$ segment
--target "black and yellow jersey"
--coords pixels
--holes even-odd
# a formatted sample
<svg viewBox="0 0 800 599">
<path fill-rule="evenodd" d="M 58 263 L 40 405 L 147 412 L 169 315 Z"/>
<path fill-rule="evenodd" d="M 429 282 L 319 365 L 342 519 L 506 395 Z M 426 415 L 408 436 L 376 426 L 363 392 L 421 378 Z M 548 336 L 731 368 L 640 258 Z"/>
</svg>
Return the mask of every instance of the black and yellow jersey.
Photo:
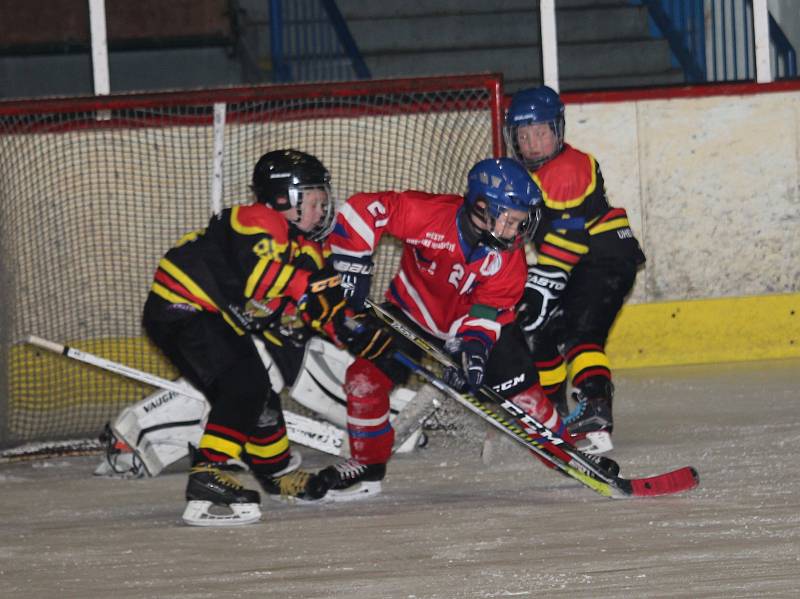
<svg viewBox="0 0 800 599">
<path fill-rule="evenodd" d="M 595 258 L 628 258 L 639 264 L 645 262 L 645 257 L 630 227 L 626 211 L 622 208 L 611 207 L 606 197 L 603 178 L 598 164 L 594 157 L 565 144 L 562 152 L 531 174 L 542 191 L 544 205 L 542 213 L 542 220 L 536 232 L 534 241 L 539 265 L 554 267 L 569 274 L 580 261 Z"/>
<path fill-rule="evenodd" d="M 160 312 L 167 317 L 180 317 L 180 313 L 203 311 L 220 314 L 238 333 L 244 334 L 228 313 L 229 305 L 244 306 L 250 299 L 274 309 L 286 298 L 297 302 L 306 290 L 310 274 L 324 266 L 323 247 L 317 242 L 308 240 L 278 212 L 265 204 L 256 203 L 228 208 L 213 218 L 205 229 L 189 233 L 180 239 L 159 262 L 152 285 L 150 301 L 158 303 Z"/>
</svg>

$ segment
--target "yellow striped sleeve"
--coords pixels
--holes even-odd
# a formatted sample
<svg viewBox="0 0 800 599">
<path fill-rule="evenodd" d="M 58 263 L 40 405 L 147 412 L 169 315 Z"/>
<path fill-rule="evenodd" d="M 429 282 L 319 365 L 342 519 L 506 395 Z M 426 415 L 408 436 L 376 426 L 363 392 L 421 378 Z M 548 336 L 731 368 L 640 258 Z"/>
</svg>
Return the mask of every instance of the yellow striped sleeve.
<svg viewBox="0 0 800 599">
<path fill-rule="evenodd" d="M 565 272 L 570 273 L 573 268 L 573 266 L 567 263 L 553 258 L 549 256 L 540 253 L 537 257 L 537 263 L 543 265 L 553 266 Z"/>
<path fill-rule="evenodd" d="M 555 246 L 572 252 L 576 254 L 584 255 L 589 252 L 589 247 L 586 245 L 570 241 L 561 236 L 555 235 L 552 233 L 547 233 L 544 238 L 544 242 L 549 243 Z"/>
<path fill-rule="evenodd" d="M 151 289 L 155 294 L 169 302 L 175 304 L 186 304 L 192 306 L 198 310 L 202 310 L 201 306 L 195 303 L 190 301 L 183 297 L 176 294 L 158 282 L 154 282 L 151 287 Z"/>
<path fill-rule="evenodd" d="M 219 309 L 215 302 L 190 278 L 174 264 L 166 258 L 162 258 L 159 263 L 159 267 L 166 272 L 185 287 L 191 294 L 215 307 Z"/>
<path fill-rule="evenodd" d="M 630 226 L 627 218 L 621 217 L 623 218 L 618 218 L 596 225 L 589 229 L 589 234 L 594 235 L 609 231 L 627 227 Z"/>
</svg>

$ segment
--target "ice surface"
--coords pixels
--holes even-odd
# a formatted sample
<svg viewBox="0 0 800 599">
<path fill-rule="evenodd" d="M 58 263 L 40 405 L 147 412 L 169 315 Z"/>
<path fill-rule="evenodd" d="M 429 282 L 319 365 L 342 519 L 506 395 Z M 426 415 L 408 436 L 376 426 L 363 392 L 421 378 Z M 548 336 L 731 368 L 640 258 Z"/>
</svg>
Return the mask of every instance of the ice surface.
<svg viewBox="0 0 800 599">
<path fill-rule="evenodd" d="M 62 458 L 0 465 L 0 595 L 19 599 L 47 597 L 121 597 L 431 598 L 575 597 L 582 598 L 659 597 L 797 597 L 800 586 L 800 401 L 800 360 L 627 371 L 617 373 L 615 456 L 627 476 L 644 476 L 691 463 L 700 471 L 701 487 L 683 496 L 622 501 L 608 500 L 545 468 L 515 445 L 496 441 L 488 466 L 480 457 L 481 439 L 458 442 L 434 431 L 427 449 L 392 461 L 382 495 L 369 502 L 303 507 L 264 502 L 265 519 L 256 526 L 222 529 L 189 528 L 180 523 L 186 474 L 175 470 L 149 480 L 112 480 L 90 476 L 98 457 Z M 328 457 L 305 450 L 305 466 L 318 467 L 330 462 Z"/>
</svg>

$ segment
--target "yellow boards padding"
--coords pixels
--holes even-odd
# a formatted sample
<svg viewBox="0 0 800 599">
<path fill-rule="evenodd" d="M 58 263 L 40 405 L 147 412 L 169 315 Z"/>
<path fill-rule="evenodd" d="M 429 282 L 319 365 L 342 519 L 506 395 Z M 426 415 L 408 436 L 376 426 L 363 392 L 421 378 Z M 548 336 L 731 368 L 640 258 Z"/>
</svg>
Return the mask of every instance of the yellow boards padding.
<svg viewBox="0 0 800 599">
<path fill-rule="evenodd" d="M 800 294 L 773 295 L 626 305 L 621 312 L 611 332 L 606 348 L 613 368 L 628 368 L 652 366 L 694 364 L 800 357 Z"/>
<path fill-rule="evenodd" d="M 622 311 L 610 335 L 607 351 L 613 368 L 625 368 L 787 358 L 800 357 L 800 294 L 775 295 L 626 305 Z M 21 343 L 12 346 L 10 358 L 8 429 L 11 438 L 32 438 L 95 430 L 120 409 L 147 396 L 153 388 L 109 372 Z M 168 379 L 178 374 L 145 338 L 137 337 L 66 341 L 77 348 Z"/>
<path fill-rule="evenodd" d="M 11 439 L 44 438 L 97 430 L 99 426 L 120 409 L 142 399 L 154 390 L 149 386 L 87 364 L 23 343 L 18 343 L 11 347 L 9 375 L 9 403 L 7 429 Z M 160 353 L 143 337 L 66 341 L 69 346 L 166 378 L 175 378 L 176 372 Z M 58 343 L 64 343 L 61 339 L 52 339 Z"/>
</svg>

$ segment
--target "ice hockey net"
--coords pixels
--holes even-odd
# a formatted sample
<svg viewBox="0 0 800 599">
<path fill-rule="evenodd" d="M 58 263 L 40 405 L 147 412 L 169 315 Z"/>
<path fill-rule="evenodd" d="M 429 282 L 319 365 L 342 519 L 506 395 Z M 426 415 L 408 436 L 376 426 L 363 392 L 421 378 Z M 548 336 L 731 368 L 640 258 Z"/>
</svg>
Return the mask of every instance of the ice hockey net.
<svg viewBox="0 0 800 599">
<path fill-rule="evenodd" d="M 498 154 L 501 84 L 497 75 L 242 88 L 207 91 L 0 103 L 0 322 L 0 446 L 44 439 L 62 439 L 99 432 L 104 422 L 151 391 L 139 385 L 56 356 L 42 354 L 22 342 L 31 333 L 165 376 L 174 374 L 142 337 L 140 312 L 158 259 L 183 233 L 206 225 L 212 208 L 247 202 L 251 170 L 259 155 L 272 149 L 291 147 L 314 154 L 331 170 L 339 199 L 360 191 L 417 189 L 461 193 L 469 167 L 479 159 Z M 224 148 L 217 163 L 222 167 L 222 193 L 212 201 L 215 146 L 214 105 L 224 107 Z M 386 246 L 378 256 L 376 298 L 393 272 L 397 252 Z"/>
</svg>

